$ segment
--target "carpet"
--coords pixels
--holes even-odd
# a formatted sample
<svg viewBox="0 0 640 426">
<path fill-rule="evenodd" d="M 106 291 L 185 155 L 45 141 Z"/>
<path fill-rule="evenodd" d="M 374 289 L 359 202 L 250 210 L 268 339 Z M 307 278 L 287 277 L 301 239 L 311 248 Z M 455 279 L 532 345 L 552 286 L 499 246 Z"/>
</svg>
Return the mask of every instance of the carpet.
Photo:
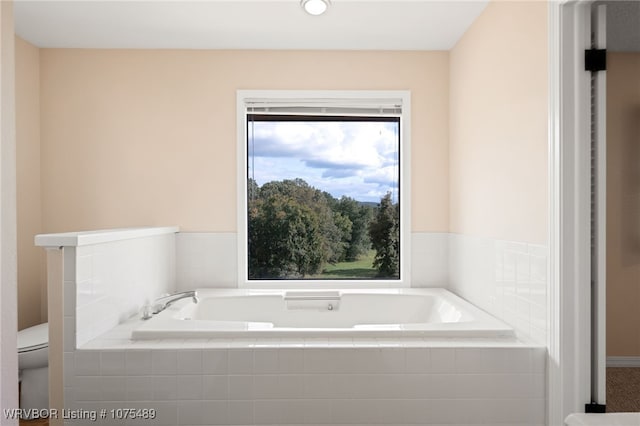
<svg viewBox="0 0 640 426">
<path fill-rule="evenodd" d="M 640 412 L 640 368 L 626 368 L 610 367 L 606 369 L 607 378 L 606 383 L 606 404 L 607 412 Z"/>
</svg>

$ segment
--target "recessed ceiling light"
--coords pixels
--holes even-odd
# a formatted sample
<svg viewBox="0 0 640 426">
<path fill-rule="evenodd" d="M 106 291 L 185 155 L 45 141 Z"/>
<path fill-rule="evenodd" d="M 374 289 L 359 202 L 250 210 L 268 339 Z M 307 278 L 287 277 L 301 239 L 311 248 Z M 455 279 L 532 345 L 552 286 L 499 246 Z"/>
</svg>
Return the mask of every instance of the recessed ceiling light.
<svg viewBox="0 0 640 426">
<path fill-rule="evenodd" d="M 316 16 L 323 14 L 327 10 L 331 0 L 301 0 L 301 5 L 308 14 Z"/>
</svg>

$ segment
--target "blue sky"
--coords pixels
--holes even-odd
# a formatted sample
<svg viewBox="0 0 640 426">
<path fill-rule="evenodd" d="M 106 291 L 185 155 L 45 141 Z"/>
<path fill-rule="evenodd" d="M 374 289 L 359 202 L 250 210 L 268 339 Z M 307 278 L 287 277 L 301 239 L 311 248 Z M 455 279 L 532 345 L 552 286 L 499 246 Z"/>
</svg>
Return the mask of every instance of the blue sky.
<svg viewBox="0 0 640 426">
<path fill-rule="evenodd" d="M 249 176 L 254 178 L 260 186 L 270 181 L 288 179 L 301 178 L 314 187 L 328 192 L 337 198 L 345 195 L 360 201 L 378 202 L 389 190 L 397 201 L 398 185 L 398 124 L 393 122 L 297 122 L 255 121 L 249 128 L 249 136 L 250 142 L 253 132 L 253 144 L 249 143 Z"/>
</svg>

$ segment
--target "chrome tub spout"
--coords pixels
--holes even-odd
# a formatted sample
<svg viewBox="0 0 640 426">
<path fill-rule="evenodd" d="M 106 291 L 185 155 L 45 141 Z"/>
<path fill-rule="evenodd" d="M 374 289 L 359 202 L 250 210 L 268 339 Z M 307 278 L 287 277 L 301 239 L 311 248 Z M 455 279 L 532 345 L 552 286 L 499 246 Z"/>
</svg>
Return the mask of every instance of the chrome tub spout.
<svg viewBox="0 0 640 426">
<path fill-rule="evenodd" d="M 156 314 L 164 310 L 172 304 L 177 301 L 186 298 L 192 298 L 194 303 L 198 303 L 199 299 L 196 291 L 186 291 L 184 292 L 180 292 L 161 297 L 155 300 L 152 306 L 152 313 Z"/>
</svg>

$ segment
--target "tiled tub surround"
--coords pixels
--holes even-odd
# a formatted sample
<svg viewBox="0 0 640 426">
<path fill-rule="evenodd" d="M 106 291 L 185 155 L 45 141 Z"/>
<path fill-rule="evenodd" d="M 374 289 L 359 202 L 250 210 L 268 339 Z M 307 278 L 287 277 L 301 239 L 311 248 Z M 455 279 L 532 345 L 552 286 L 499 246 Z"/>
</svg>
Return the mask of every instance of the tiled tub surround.
<svg viewBox="0 0 640 426">
<path fill-rule="evenodd" d="M 35 245 L 47 248 L 47 278 L 49 290 L 49 390 L 52 407 L 63 409 L 64 364 L 68 365 L 69 355 L 79 346 L 110 330 L 139 310 L 146 300 L 175 289 L 175 237 L 178 227 L 148 227 L 38 235 L 35 239 Z M 50 419 L 50 425 L 55 426 L 63 424 L 61 419 Z"/>
<path fill-rule="evenodd" d="M 449 340 L 408 339 L 391 341 L 382 339 L 223 340 L 196 340 L 132 342 L 122 338 L 130 332 L 125 323 L 120 330 L 88 344 L 85 348 L 65 353 L 65 399 L 68 409 L 107 410 L 122 408 L 155 409 L 158 417 L 153 421 L 132 420 L 120 422 L 107 418 L 101 424 L 212 425 L 372 425 L 483 425 L 540 426 L 545 424 L 545 348 L 524 346 L 515 340 L 501 342 L 481 339 Z"/>
<path fill-rule="evenodd" d="M 157 289 L 155 295 L 171 288 L 172 265 L 170 256 L 175 234 L 169 234 L 131 241 L 113 252 L 96 247 L 86 250 L 64 247 L 64 360 L 63 391 L 66 409 L 87 409 L 152 408 L 157 410 L 156 420 L 115 420 L 108 417 L 97 424 L 152 424 L 167 425 L 238 424 L 242 425 L 289 424 L 486 425 L 543 425 L 545 421 L 545 370 L 546 348 L 514 339 L 292 339 L 259 340 L 237 339 L 130 341 L 129 336 L 137 317 L 126 320 L 106 333 L 100 333 L 115 321 L 120 321 L 144 303 L 148 290 L 159 283 L 168 289 Z M 86 306 L 92 306 L 95 311 L 109 305 L 117 314 L 108 313 L 109 321 L 76 318 Z M 167 262 L 161 274 L 149 265 L 162 265 Z M 109 295 L 109 285 L 120 286 L 118 292 Z M 158 245 L 155 249 L 142 248 L 152 240 Z M 150 283 L 139 290 L 132 289 L 136 283 Z M 86 420 L 68 420 L 67 424 L 85 424 Z M 79 293 L 86 290 L 92 297 L 86 298 Z M 126 293 L 126 300 L 116 299 Z"/>
<path fill-rule="evenodd" d="M 205 287 L 228 288 L 238 288 L 237 245 L 237 233 L 176 233 L 176 279 L 178 291 L 186 291 Z"/>
<path fill-rule="evenodd" d="M 64 247 L 64 299 L 65 339 L 70 339 L 70 325 L 75 322 L 75 343 L 80 346 L 112 329 L 125 320 L 138 313 L 143 305 L 148 301 L 153 300 L 160 294 L 173 292 L 175 288 L 175 233 L 178 228 L 160 228 L 158 234 L 96 243 L 81 244 Z"/>
<path fill-rule="evenodd" d="M 455 234 L 450 234 L 449 239 L 449 289 L 470 302 L 514 327 L 521 337 L 528 338 L 539 344 L 546 344 L 547 308 L 547 276 L 548 250 L 546 246 L 542 245 Z"/>
</svg>

